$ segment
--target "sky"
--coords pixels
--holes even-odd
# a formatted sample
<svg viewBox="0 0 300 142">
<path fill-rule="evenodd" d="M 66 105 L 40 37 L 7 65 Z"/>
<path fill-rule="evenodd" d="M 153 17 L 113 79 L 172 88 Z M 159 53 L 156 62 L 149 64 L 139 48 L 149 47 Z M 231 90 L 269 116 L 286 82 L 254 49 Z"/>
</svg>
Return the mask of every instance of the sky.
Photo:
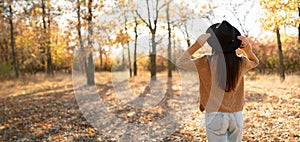
<svg viewBox="0 0 300 142">
<path fill-rule="evenodd" d="M 214 2 L 218 7 L 214 10 L 216 15 L 215 21 L 220 21 L 225 19 L 229 21 L 240 31 L 242 31 L 238 21 L 236 17 L 232 14 L 230 10 L 232 10 L 234 6 L 228 6 L 228 4 L 232 1 L 233 4 L 241 3 L 242 1 L 243 5 L 242 5 L 238 8 L 236 7 L 237 10 L 239 14 L 238 15 L 239 18 L 243 19 L 243 16 L 247 15 L 247 18 L 244 20 L 246 21 L 240 20 L 245 23 L 246 27 L 249 31 L 249 35 L 255 37 L 260 36 L 264 37 L 266 35 L 273 36 L 276 34 L 275 33 L 271 31 L 267 31 L 263 30 L 261 24 L 263 24 L 264 23 L 260 22 L 260 18 L 264 17 L 264 11 L 262 7 L 260 5 L 260 0 L 249 0 L 249 2 L 247 2 L 243 3 L 244 0 L 225 0 L 220 1 L 214 0 Z M 298 28 L 289 26 L 288 26 L 283 30 L 280 32 L 285 32 L 290 35 L 297 35 L 298 33 Z M 247 13 L 244 11 L 249 11 L 248 15 Z M 298 13 L 294 13 L 297 15 L 298 17 Z M 252 4 L 253 2 L 253 7 L 251 6 Z"/>
<path fill-rule="evenodd" d="M 245 28 L 250 31 L 249 32 L 249 36 L 252 36 L 258 38 L 263 38 L 267 35 L 268 36 L 274 36 L 275 34 L 274 32 L 270 31 L 266 31 L 261 28 L 261 25 L 260 18 L 264 16 L 264 11 L 260 5 L 260 3 L 259 5 L 260 0 L 249 0 L 245 3 L 244 0 L 211 0 L 214 2 L 209 2 L 209 0 L 205 0 L 207 1 L 199 1 L 200 3 L 202 2 L 207 4 L 209 3 L 213 5 L 218 6 L 214 10 L 214 14 L 215 16 L 213 20 L 213 23 L 218 23 L 222 21 L 222 20 L 226 20 L 232 24 L 234 26 L 242 33 L 243 33 L 239 22 L 235 16 L 233 15 L 231 11 L 233 10 L 235 4 L 243 3 L 240 7 L 236 7 L 234 8 L 238 11 L 237 17 L 239 17 L 242 23 L 244 22 L 245 24 Z M 287 34 L 296 35 L 298 34 L 298 29 L 295 27 L 286 27 L 285 31 Z M 186 0 L 184 1 L 189 1 L 191 2 L 193 0 Z M 245 15 L 246 15 L 245 21 L 243 18 Z M 249 13 L 246 12 L 249 11 Z"/>
<path fill-rule="evenodd" d="M 275 33 L 268 31 L 263 31 L 261 27 L 261 23 L 259 20 L 263 15 L 263 11 L 259 3 L 260 0 L 251 0 L 248 2 L 243 3 L 240 7 L 236 7 L 236 8 L 238 12 L 237 16 L 239 17 L 241 21 L 245 23 L 245 28 L 249 31 L 249 35 L 255 37 L 268 35 L 272 35 Z M 196 0 L 184 0 L 184 2 L 189 3 L 192 5 L 196 2 L 201 5 L 202 4 L 209 4 L 217 6 L 214 10 L 214 12 L 213 23 L 218 23 L 222 21 L 222 20 L 226 20 L 232 24 L 234 26 L 242 33 L 242 28 L 241 30 L 240 24 L 237 19 L 231 12 L 230 10 L 232 10 L 234 6 L 233 5 L 239 3 L 240 3 L 244 0 L 200 0 L 202 1 Z M 288 28 L 284 31 L 290 34 L 296 34 L 298 33 L 297 28 Z M 70 7 L 70 3 L 68 4 L 62 0 L 56 0 L 56 4 L 65 7 L 69 5 Z M 65 13 L 64 16 L 65 19 L 69 19 L 76 16 L 73 13 L 73 15 L 69 13 Z M 174 4 L 180 5 L 180 1 L 183 1 L 181 0 L 174 0 Z M 61 20 L 59 24 L 63 25 L 67 24 L 65 20 Z M 207 23 L 205 24 L 209 25 L 212 24 L 204 19 Z M 247 17 L 244 22 L 243 17 L 247 15 Z M 246 15 L 246 11 L 249 11 L 249 14 L 247 14 Z M 253 7 L 249 6 L 253 3 Z M 231 6 L 230 3 L 234 4 Z M 146 11 L 146 9 L 143 10 Z"/>
<path fill-rule="evenodd" d="M 223 20 L 227 20 L 229 22 L 234 26 L 243 34 L 240 24 L 237 19 L 230 10 L 233 10 L 233 8 L 236 8 L 238 17 L 241 18 L 240 21 L 245 23 L 245 27 L 249 32 L 249 36 L 252 36 L 258 39 L 263 39 L 267 36 L 275 36 L 275 33 L 268 31 L 264 31 L 261 27 L 259 19 L 263 16 L 263 9 L 260 7 L 259 0 L 251 0 L 248 2 L 242 3 L 241 7 L 234 7 L 235 4 L 241 3 L 242 0 L 236 1 L 238 0 L 213 0 L 213 3 L 209 0 L 204 1 L 204 0 L 198 1 L 200 0 L 185 0 L 186 3 L 190 3 L 190 7 L 186 7 L 190 10 L 194 5 L 195 2 L 199 2 L 198 5 L 206 4 L 206 5 L 210 4 L 216 6 L 216 9 L 214 9 L 214 17 L 212 17 L 212 21 L 208 21 L 207 19 L 202 19 L 194 20 L 188 27 L 191 34 L 194 39 L 202 33 L 204 33 L 209 26 L 214 23 L 219 23 Z M 145 35 L 141 35 L 140 40 L 142 44 L 139 46 L 145 46 L 145 50 L 140 52 L 148 52 L 149 45 L 144 44 L 148 39 L 149 41 L 149 36 L 147 27 L 143 27 L 142 34 L 145 33 Z M 115 18 L 111 15 L 107 16 L 99 16 L 101 17 L 94 20 L 98 23 L 104 22 L 101 20 L 106 20 Z M 76 18 L 76 13 L 73 12 L 73 14 L 67 13 L 63 14 L 63 19 L 69 19 Z M 285 31 L 288 34 L 297 34 L 299 29 L 295 28 L 286 28 Z M 57 4 L 63 6 L 70 5 L 61 0 L 58 0 Z M 140 11 L 143 15 L 147 11 L 144 6 L 140 6 Z M 182 34 L 178 28 L 175 32 L 182 40 L 183 38 Z M 65 25 L 69 23 L 64 20 L 60 20 L 60 25 Z M 180 5 L 180 0 L 174 0 L 175 4 L 173 5 Z M 158 30 L 158 34 L 163 34 L 166 30 Z M 201 29 L 195 29 L 200 22 L 202 25 L 197 27 Z M 187 44 L 183 41 L 181 47 Z M 137 1 L 141 4 L 145 3 L 141 1 Z M 132 31 L 130 36 L 134 37 Z M 251 6 L 253 1 L 253 8 Z M 245 19 L 242 18 L 247 15 Z M 167 42 L 165 39 L 163 42 Z M 182 10 L 178 12 L 183 12 Z M 130 44 L 132 48 L 132 46 L 134 45 Z M 133 48 L 130 49 L 133 51 Z M 249 11 L 249 13 L 245 12 Z M 196 32 L 200 31 L 200 33 Z M 133 29 L 128 29 L 131 30 Z M 148 38 L 147 36 L 148 33 Z"/>
</svg>

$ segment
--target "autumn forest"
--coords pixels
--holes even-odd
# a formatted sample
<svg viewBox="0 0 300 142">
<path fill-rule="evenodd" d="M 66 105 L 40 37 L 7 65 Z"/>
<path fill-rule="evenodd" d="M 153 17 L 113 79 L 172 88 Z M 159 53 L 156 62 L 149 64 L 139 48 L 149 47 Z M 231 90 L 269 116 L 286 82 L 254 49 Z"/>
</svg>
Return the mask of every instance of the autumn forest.
<svg viewBox="0 0 300 142">
<path fill-rule="evenodd" d="M 209 0 L 200 1 L 195 0 L 40 0 L 0 0 L 0 77 L 1 81 L 0 86 L 0 141 L 160 141 L 206 141 L 203 114 L 193 105 L 197 105 L 197 91 L 192 87 L 183 92 L 184 85 L 179 83 L 185 78 L 176 66 L 176 61 L 187 48 L 193 44 L 199 35 L 203 34 L 210 25 L 226 20 L 231 23 L 249 40 L 253 47 L 253 51 L 259 59 L 260 63 L 256 68 L 249 71 L 245 77 L 245 90 L 246 102 L 244 114 L 245 124 L 243 141 L 300 141 L 300 135 L 300 97 L 300 0 L 242 0 L 238 1 L 230 0 L 219 1 Z M 209 54 L 211 50 L 207 43 L 192 58 L 196 58 L 202 54 Z M 187 80 L 186 84 L 197 86 L 197 82 Z M 169 124 L 174 119 L 171 130 Z M 181 97 L 182 93 L 186 93 L 186 97 Z M 163 122 L 166 117 L 169 123 Z M 236 53 L 242 54 L 241 50 Z"/>
</svg>

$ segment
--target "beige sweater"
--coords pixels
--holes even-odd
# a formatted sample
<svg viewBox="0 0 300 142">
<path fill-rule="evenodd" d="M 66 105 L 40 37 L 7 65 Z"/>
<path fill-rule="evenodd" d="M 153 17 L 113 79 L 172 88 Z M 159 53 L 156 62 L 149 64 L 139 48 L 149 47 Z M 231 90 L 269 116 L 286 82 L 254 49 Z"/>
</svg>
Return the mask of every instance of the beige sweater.
<svg viewBox="0 0 300 142">
<path fill-rule="evenodd" d="M 182 56 L 178 59 L 177 64 L 178 67 L 184 69 L 198 72 L 200 83 L 200 110 L 202 111 L 206 110 L 206 112 L 235 112 L 242 111 L 245 102 L 244 91 L 244 77 L 243 77 L 248 70 L 257 66 L 259 62 L 255 55 L 252 53 L 251 48 L 247 50 L 243 50 L 246 57 L 241 57 L 242 59 L 241 70 L 239 78 L 238 83 L 234 91 L 226 92 L 215 85 L 212 85 L 210 65 L 208 59 L 208 55 L 204 55 L 196 59 L 190 59 L 191 55 L 195 53 L 201 46 L 197 43 L 195 43 L 185 52 L 184 52 Z"/>
</svg>

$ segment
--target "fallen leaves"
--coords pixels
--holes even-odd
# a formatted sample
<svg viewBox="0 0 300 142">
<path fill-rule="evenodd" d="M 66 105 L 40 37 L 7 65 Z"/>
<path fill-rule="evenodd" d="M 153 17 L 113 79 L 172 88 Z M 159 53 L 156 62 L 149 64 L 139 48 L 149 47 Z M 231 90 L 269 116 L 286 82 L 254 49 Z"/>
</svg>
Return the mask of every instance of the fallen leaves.
<svg viewBox="0 0 300 142">
<path fill-rule="evenodd" d="M 59 80 L 64 83 L 57 82 L 54 78 L 51 84 L 44 84 L 40 82 L 37 90 L 30 84 L 23 84 L 23 88 L 32 89 L 22 96 L 22 90 L 17 91 L 21 93 L 14 96 L 4 94 L 0 102 L 0 141 L 108 141 L 106 140 L 116 141 L 117 139 L 100 134 L 98 130 L 92 127 L 90 123 L 84 118 L 78 107 L 71 85 L 67 85 L 68 76 L 65 80 Z M 288 77 L 286 82 L 282 84 L 277 82 L 277 78 L 257 75 L 256 80 L 245 79 L 245 87 L 246 103 L 243 111 L 244 121 L 243 141 L 300 141 L 300 98 L 299 77 L 296 76 Z M 173 134 L 163 139 L 153 141 L 206 141 L 203 113 L 196 110 L 188 120 Z M 136 112 L 135 110 L 127 108 L 119 108 L 117 112 L 121 118 L 144 123 L 152 123 L 157 118 L 163 117 L 162 114 L 165 113 L 162 109 L 154 108 L 144 112 Z M 103 88 L 108 82 L 108 78 L 102 77 L 98 88 L 103 94 L 103 100 L 110 101 L 118 101 L 111 86 L 108 88 Z M 138 83 L 130 82 L 135 88 L 141 88 L 137 92 L 144 89 L 146 85 L 143 81 Z M 175 84 L 172 88 L 175 93 L 181 93 L 181 87 Z M 51 87 L 38 88 L 42 86 L 53 86 Z M 18 87 L 9 89 L 20 89 Z M 158 113 L 150 113 L 155 111 Z"/>
</svg>

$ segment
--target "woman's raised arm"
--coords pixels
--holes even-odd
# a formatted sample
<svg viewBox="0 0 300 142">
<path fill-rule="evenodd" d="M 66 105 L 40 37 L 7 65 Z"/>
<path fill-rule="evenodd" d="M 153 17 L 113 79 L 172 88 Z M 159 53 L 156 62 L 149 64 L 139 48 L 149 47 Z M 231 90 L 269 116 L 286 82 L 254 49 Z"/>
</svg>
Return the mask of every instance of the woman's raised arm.
<svg viewBox="0 0 300 142">
<path fill-rule="evenodd" d="M 195 68 L 195 64 L 194 61 L 196 60 L 192 60 L 191 57 L 197 50 L 201 48 L 208 39 L 210 36 L 210 34 L 203 34 L 199 36 L 194 44 L 193 44 L 183 53 L 184 54 L 180 56 L 176 63 L 176 65 L 180 68 L 187 69 L 185 70 L 197 71 L 196 66 Z"/>
<path fill-rule="evenodd" d="M 240 48 L 245 54 L 247 58 L 248 58 L 250 62 L 249 64 L 249 68 L 253 68 L 257 66 L 259 63 L 259 61 L 255 54 L 252 51 L 252 47 L 249 42 L 246 38 L 242 36 L 238 36 L 238 39 L 242 41 L 242 44 Z"/>
</svg>

